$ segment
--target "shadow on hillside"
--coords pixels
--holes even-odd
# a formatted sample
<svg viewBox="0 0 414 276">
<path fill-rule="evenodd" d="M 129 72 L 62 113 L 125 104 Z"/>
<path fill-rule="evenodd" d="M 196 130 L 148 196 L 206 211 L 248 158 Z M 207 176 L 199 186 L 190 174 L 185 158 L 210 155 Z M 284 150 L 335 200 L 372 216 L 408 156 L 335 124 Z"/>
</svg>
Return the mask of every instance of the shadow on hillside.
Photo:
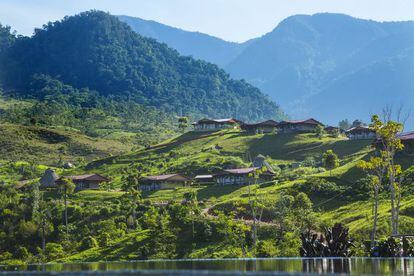
<svg viewBox="0 0 414 276">
<path fill-rule="evenodd" d="M 225 185 L 227 186 L 211 185 L 213 186 L 208 186 L 202 189 L 198 190 L 197 195 L 198 200 L 207 200 L 211 198 L 211 197 L 215 197 L 217 198 L 227 194 L 229 194 L 243 187 L 242 185 Z"/>
<path fill-rule="evenodd" d="M 267 134 L 259 138 L 248 141 L 247 145 L 251 154 L 255 156 L 255 155 L 262 154 L 270 157 L 274 159 L 287 159 L 286 155 L 290 147 L 287 145 L 294 140 L 295 134 Z M 254 135 L 250 135 L 254 138 Z"/>
</svg>

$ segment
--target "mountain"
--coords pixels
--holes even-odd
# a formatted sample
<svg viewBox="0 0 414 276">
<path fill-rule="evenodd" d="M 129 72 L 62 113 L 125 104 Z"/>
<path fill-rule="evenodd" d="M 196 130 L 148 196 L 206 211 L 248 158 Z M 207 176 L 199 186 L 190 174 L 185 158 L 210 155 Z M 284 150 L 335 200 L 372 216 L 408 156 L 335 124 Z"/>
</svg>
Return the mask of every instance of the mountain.
<svg viewBox="0 0 414 276">
<path fill-rule="evenodd" d="M 166 43 L 170 47 L 174 48 L 181 54 L 214 63 L 222 67 L 226 65 L 231 61 L 247 47 L 252 41 L 248 41 L 244 43 L 238 43 L 230 42 L 205 34 L 198 32 L 191 32 L 165 25 L 154 21 L 141 19 L 139 18 L 122 15 L 117 18 L 129 25 L 133 30 L 143 36 L 153 38 L 160 42 Z"/>
<path fill-rule="evenodd" d="M 386 104 L 398 105 L 405 102 L 406 108 L 412 108 L 414 84 L 414 22 L 386 22 L 382 23 L 369 20 L 363 20 L 340 14 L 316 14 L 311 16 L 305 15 L 292 16 L 283 21 L 271 32 L 256 40 L 231 62 L 226 68 L 234 77 L 243 78 L 260 88 L 274 99 L 277 98 L 279 103 L 295 117 L 316 117 L 333 125 L 343 118 L 354 119 L 358 118 L 368 120 L 371 113 L 379 113 Z"/>
<path fill-rule="evenodd" d="M 143 35 L 157 39 L 185 54 L 210 61 L 224 67 L 234 78 L 242 78 L 258 87 L 281 105 L 294 118 L 316 117 L 329 124 L 336 124 L 344 118 L 369 120 L 370 114 L 380 112 L 385 105 L 390 104 L 396 106 L 405 103 L 406 109 L 410 109 L 413 102 L 414 80 L 412 76 L 414 72 L 414 22 L 379 22 L 354 18 L 343 14 L 322 13 L 313 15 L 297 15 L 286 18 L 275 29 L 261 37 L 250 40 L 245 43 L 221 48 L 208 41 L 204 41 L 201 47 L 199 41 L 182 38 L 188 36 L 204 37 L 202 34 L 187 32 L 153 22 L 130 18 L 124 21 L 132 26 L 136 23 L 139 27 L 133 29 Z M 202 55 L 198 49 L 203 49 Z M 211 55 L 217 58 L 212 60 Z M 184 45 L 178 45 L 182 41 Z"/>
<path fill-rule="evenodd" d="M 117 17 L 98 11 L 89 11 L 46 25 L 41 29 L 37 29 L 32 37 L 20 38 L 4 51 L 1 71 L 4 73 L 4 85 L 7 90 L 13 90 L 20 96 L 42 97 L 38 91 L 33 92 L 31 85 L 34 76 L 46 75 L 76 89 L 86 88 L 97 91 L 99 95 L 124 100 L 131 100 L 142 105 L 156 108 L 166 113 L 199 117 L 205 116 L 218 117 L 235 117 L 245 120 L 260 120 L 266 118 L 280 118 L 281 113 L 277 105 L 260 92 L 260 90 L 243 81 L 231 79 L 227 73 L 213 64 L 188 57 L 180 56 L 178 52 L 152 39 L 143 37 L 137 34 L 126 24 L 119 21 Z"/>
</svg>

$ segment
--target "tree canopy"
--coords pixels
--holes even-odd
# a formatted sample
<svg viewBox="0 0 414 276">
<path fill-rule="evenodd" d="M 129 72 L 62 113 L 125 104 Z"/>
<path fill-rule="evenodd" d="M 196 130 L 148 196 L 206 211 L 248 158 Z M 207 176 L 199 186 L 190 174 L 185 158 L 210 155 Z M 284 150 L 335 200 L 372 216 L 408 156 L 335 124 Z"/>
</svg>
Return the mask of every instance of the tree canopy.
<svg viewBox="0 0 414 276">
<path fill-rule="evenodd" d="M 163 111 L 199 117 L 203 116 L 220 117 L 235 117 L 246 120 L 258 120 L 266 118 L 278 118 L 282 115 L 277 105 L 270 100 L 257 89 L 244 81 L 234 80 L 225 72 L 215 65 L 188 57 L 180 56 L 178 52 L 152 39 L 142 37 L 131 30 L 129 26 L 121 22 L 115 17 L 101 11 L 88 11 L 75 16 L 67 17 L 60 21 L 44 25 L 42 29 L 36 29 L 32 37 L 19 37 L 4 53 L 5 61 L 0 69 L 6 72 L 4 79 L 6 88 L 19 91 L 20 95 L 42 97 L 42 95 L 30 95 L 32 77 L 36 74 L 48 75 L 78 89 L 89 88 L 104 96 L 118 96 L 144 105 L 156 107 Z"/>
</svg>

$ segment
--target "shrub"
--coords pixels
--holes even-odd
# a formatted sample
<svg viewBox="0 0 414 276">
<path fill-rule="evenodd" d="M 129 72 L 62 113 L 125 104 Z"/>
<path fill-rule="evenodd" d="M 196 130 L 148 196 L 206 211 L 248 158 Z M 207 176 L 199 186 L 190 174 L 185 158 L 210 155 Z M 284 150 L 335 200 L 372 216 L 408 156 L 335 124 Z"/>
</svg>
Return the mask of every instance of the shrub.
<svg viewBox="0 0 414 276">
<path fill-rule="evenodd" d="M 97 240 L 93 237 L 91 236 L 87 236 L 89 237 L 85 237 L 81 242 L 81 244 L 80 249 L 83 250 L 87 250 L 87 249 L 99 247 Z"/>
<path fill-rule="evenodd" d="M 21 246 L 22 247 L 19 247 L 16 251 L 14 255 L 14 257 L 21 260 L 25 260 L 29 257 L 29 253 L 27 249 L 25 247 Z"/>
<path fill-rule="evenodd" d="M 275 257 L 280 256 L 280 250 L 275 246 L 276 242 L 273 240 L 263 240 L 258 243 L 257 252 L 257 257 Z"/>
<path fill-rule="evenodd" d="M 45 255 L 48 261 L 60 259 L 64 257 L 65 257 L 65 252 L 61 244 L 53 243 L 47 243 L 46 246 L 45 251 Z"/>
<path fill-rule="evenodd" d="M 309 195 L 320 196 L 324 196 L 326 197 L 333 196 L 339 193 L 344 191 L 344 189 L 336 184 L 337 183 L 327 181 L 327 180 L 322 178 L 318 178 L 314 177 L 316 178 L 311 178 L 306 181 L 305 183 L 301 184 L 296 184 L 294 185 L 294 189 L 296 189 Z"/>
</svg>

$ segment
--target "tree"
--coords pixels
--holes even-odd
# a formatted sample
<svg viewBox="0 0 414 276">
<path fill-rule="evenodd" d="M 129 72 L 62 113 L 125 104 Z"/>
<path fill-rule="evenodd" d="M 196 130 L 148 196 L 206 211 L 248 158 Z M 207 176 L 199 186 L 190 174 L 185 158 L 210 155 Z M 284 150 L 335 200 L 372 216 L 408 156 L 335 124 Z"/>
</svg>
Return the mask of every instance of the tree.
<svg viewBox="0 0 414 276">
<path fill-rule="evenodd" d="M 42 242 L 41 243 L 41 247 L 43 252 L 45 251 L 46 241 L 46 235 L 51 232 L 52 226 L 50 221 L 52 217 L 51 213 L 51 209 L 47 202 L 43 199 L 43 193 L 40 192 L 39 187 L 39 183 L 33 184 L 32 193 L 32 220 L 38 225 L 39 233 L 41 237 Z"/>
<path fill-rule="evenodd" d="M 68 225 L 67 206 L 67 200 L 68 194 L 72 194 L 74 191 L 76 187 L 76 186 L 71 179 L 70 179 L 63 177 L 59 183 L 59 188 L 64 198 L 64 220 L 66 229 L 66 233 L 68 236 Z"/>
<path fill-rule="evenodd" d="M 126 200 L 125 204 L 130 211 L 131 212 L 132 220 L 133 227 L 136 228 L 137 224 L 137 218 L 136 211 L 137 213 L 137 208 L 142 198 L 141 195 L 141 191 L 139 190 L 135 187 L 131 186 L 127 191 L 125 195 Z"/>
<path fill-rule="evenodd" d="M 374 192 L 374 207 L 373 222 L 373 226 L 371 234 L 371 248 L 375 245 L 378 216 L 379 196 L 379 192 L 382 186 L 384 178 L 386 174 L 387 170 L 387 157 L 385 153 L 381 153 L 380 157 L 371 157 L 369 161 L 365 161 L 363 160 L 359 162 L 358 167 L 362 169 L 368 173 L 370 177 L 371 186 Z"/>
<path fill-rule="evenodd" d="M 325 131 L 323 126 L 318 124 L 315 129 L 316 136 L 320 139 L 322 139 L 325 134 Z"/>
<path fill-rule="evenodd" d="M 397 151 L 402 150 L 404 146 L 398 137 L 398 133 L 403 132 L 403 124 L 390 120 L 386 122 L 381 121 L 378 115 L 373 115 L 371 121 L 370 127 L 376 132 L 378 140 L 378 145 L 380 153 L 383 159 L 384 165 L 386 168 L 386 175 L 390 192 L 391 202 L 391 221 L 392 235 L 398 235 L 400 200 L 401 202 L 401 192 L 400 181 L 397 181 L 397 178 L 402 172 L 400 165 L 395 164 L 395 155 Z"/>
<path fill-rule="evenodd" d="M 341 120 L 338 124 L 339 128 L 345 130 L 349 129 L 351 126 L 351 125 L 348 120 L 349 119 L 343 119 L 345 120 Z"/>
<path fill-rule="evenodd" d="M 264 208 L 265 207 L 263 198 L 258 196 L 257 191 L 257 189 L 255 189 L 253 194 L 252 195 L 251 187 L 251 183 L 249 183 L 248 187 L 248 191 L 249 203 L 251 214 L 253 220 L 252 229 L 252 237 L 254 250 L 256 250 L 256 248 L 258 240 L 258 235 L 257 233 L 258 229 L 258 225 L 261 221 Z M 250 174 L 249 173 L 249 177 L 252 177 L 254 180 L 254 185 L 257 185 L 260 178 L 261 174 L 267 171 L 267 167 L 263 167 L 258 169 L 257 169 Z"/>
<path fill-rule="evenodd" d="M 194 240 L 194 234 L 195 232 L 194 227 L 194 223 L 195 215 L 197 215 L 199 214 L 199 210 L 198 205 L 197 195 L 196 191 L 191 191 L 184 194 L 184 197 L 186 205 L 189 207 L 190 211 L 190 216 L 192 223 L 192 236 Z"/>
<path fill-rule="evenodd" d="M 181 131 L 184 132 L 185 130 L 188 126 L 188 121 L 189 121 L 188 117 L 179 117 L 178 120 L 179 126 L 178 126 Z"/>
<path fill-rule="evenodd" d="M 323 165 L 326 169 L 330 170 L 330 174 L 331 174 L 331 170 L 337 168 L 339 165 L 339 159 L 337 155 L 332 151 L 334 150 L 328 150 L 323 154 L 322 163 L 323 161 Z"/>
<path fill-rule="evenodd" d="M 361 120 L 355 119 L 357 120 L 354 120 L 351 126 L 351 128 L 356 127 L 362 126 L 365 125 Z"/>
</svg>

